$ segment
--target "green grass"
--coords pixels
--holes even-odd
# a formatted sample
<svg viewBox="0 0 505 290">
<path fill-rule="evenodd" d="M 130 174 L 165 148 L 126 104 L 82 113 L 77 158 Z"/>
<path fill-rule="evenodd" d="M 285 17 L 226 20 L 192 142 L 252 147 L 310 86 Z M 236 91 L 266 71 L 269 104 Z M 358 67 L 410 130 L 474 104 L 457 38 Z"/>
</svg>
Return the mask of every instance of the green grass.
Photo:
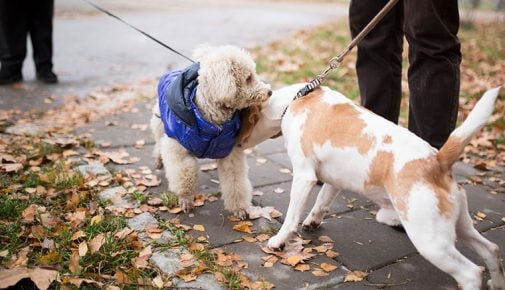
<svg viewBox="0 0 505 290">
<path fill-rule="evenodd" d="M 11 198 L 5 194 L 0 194 L 0 220 L 16 221 L 20 217 L 23 210 L 29 205 L 28 201 Z"/>
<path fill-rule="evenodd" d="M 147 202 L 148 198 L 149 197 L 145 194 L 141 192 L 132 192 L 131 194 L 130 192 L 130 197 L 134 200 L 141 204 L 145 204 Z"/>
<path fill-rule="evenodd" d="M 171 192 L 165 192 L 167 193 L 163 193 L 161 197 L 163 204 L 167 207 L 172 208 L 177 206 L 178 204 L 178 196 Z"/>
</svg>

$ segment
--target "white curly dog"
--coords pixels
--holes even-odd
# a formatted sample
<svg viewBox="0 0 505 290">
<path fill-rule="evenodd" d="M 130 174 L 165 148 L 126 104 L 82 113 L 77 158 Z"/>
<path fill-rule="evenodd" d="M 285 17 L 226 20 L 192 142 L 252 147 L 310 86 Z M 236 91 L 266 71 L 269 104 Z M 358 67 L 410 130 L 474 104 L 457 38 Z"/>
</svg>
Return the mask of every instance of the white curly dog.
<svg viewBox="0 0 505 290">
<path fill-rule="evenodd" d="M 256 65 L 249 53 L 243 49 L 233 46 L 219 46 L 213 47 L 203 46 L 196 49 L 193 56 L 201 64 L 198 73 L 198 85 L 194 99 L 194 103 L 204 118 L 218 127 L 231 118 L 240 110 L 267 100 L 272 92 L 269 85 L 260 81 L 256 73 Z M 156 142 L 153 153 L 158 169 L 163 163 L 170 192 L 174 192 L 179 198 L 179 205 L 186 213 L 192 209 L 193 205 L 192 195 L 196 193 L 198 168 L 196 157 L 176 140 L 167 136 L 162 122 L 159 117 L 160 113 L 159 104 L 154 104 L 150 126 Z M 217 160 L 218 171 L 222 196 L 225 208 L 237 216 L 243 219 L 247 217 L 247 212 L 251 205 L 252 193 L 252 187 L 247 175 L 248 167 L 244 153 L 242 148 L 235 148 L 227 157 Z"/>
<path fill-rule="evenodd" d="M 294 95 L 306 84 L 298 84 L 276 90 L 256 115 L 254 125 L 248 125 L 250 132 L 242 146 L 249 147 L 282 132 L 293 168 L 293 179 L 288 210 L 280 231 L 268 241 L 268 247 L 275 249 L 282 249 L 291 236 L 296 231 L 309 194 L 318 179 L 324 182 L 313 208 L 302 224 L 305 230 L 313 230 L 318 228 L 339 191 L 343 189 L 360 193 L 377 203 L 380 207 L 376 217 L 377 221 L 390 225 L 402 225 L 418 252 L 437 267 L 449 274 L 466 290 L 481 289 L 482 269 L 460 253 L 455 246 L 456 239 L 474 250 L 482 257 L 490 272 L 489 288 L 494 290 L 505 289 L 505 277 L 498 246 L 484 238 L 474 227 L 469 214 L 465 190 L 455 182 L 451 168 L 471 139 L 487 121 L 493 110 L 499 88 L 487 91 L 463 123 L 454 131 L 439 151 L 409 131 L 355 104 L 341 94 L 326 87 L 318 88 L 303 98 L 292 101 Z M 285 116 L 280 117 L 288 107 Z"/>
</svg>

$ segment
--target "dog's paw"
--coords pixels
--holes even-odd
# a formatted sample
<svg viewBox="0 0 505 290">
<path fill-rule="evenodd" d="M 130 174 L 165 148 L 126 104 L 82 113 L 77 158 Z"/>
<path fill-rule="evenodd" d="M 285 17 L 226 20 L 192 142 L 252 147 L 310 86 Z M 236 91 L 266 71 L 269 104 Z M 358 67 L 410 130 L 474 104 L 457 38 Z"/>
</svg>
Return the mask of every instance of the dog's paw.
<svg viewBox="0 0 505 290">
<path fill-rule="evenodd" d="M 321 222 L 319 222 L 315 220 L 312 221 L 305 223 L 305 221 L 302 225 L 303 230 L 306 231 L 311 232 L 316 230 L 321 226 Z"/>
<path fill-rule="evenodd" d="M 191 199 L 183 197 L 179 197 L 179 206 L 183 211 L 185 213 L 189 213 L 193 208 L 193 203 L 191 200 Z"/>
<path fill-rule="evenodd" d="M 241 220 L 245 220 L 249 218 L 249 214 L 247 210 L 243 209 L 238 209 L 240 210 L 233 211 L 233 215 L 237 217 Z"/>
<path fill-rule="evenodd" d="M 401 221 L 396 212 L 394 209 L 386 208 L 381 208 L 377 213 L 376 218 L 377 222 L 385 224 L 391 226 L 397 226 L 401 225 Z"/>
<path fill-rule="evenodd" d="M 268 248 L 269 248 L 276 251 L 282 251 L 285 247 L 285 242 L 277 235 L 275 236 L 274 236 L 269 239 L 267 244 Z"/>
<path fill-rule="evenodd" d="M 155 169 L 162 169 L 163 167 L 163 163 L 161 157 L 157 157 L 156 159 L 155 157 L 154 164 Z"/>
</svg>

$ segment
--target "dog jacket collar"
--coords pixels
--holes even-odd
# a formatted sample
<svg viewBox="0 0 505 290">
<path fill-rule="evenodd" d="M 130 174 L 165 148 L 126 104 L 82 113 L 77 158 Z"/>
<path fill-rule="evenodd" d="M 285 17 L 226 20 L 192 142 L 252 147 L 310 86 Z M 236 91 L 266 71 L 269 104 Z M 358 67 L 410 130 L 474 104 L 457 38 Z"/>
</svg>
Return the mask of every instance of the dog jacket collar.
<svg viewBox="0 0 505 290">
<path fill-rule="evenodd" d="M 161 118 L 167 136 L 175 139 L 184 147 L 194 155 L 199 158 L 205 158 L 218 159 L 226 157 L 231 151 L 233 147 L 240 128 L 240 121 L 239 114 L 235 113 L 231 119 L 223 123 L 221 127 L 214 124 L 208 121 L 203 117 L 193 101 L 196 93 L 198 82 L 197 82 L 199 63 L 196 63 L 183 70 L 176 70 L 163 75 L 159 81 L 158 88 L 159 105 Z"/>
</svg>

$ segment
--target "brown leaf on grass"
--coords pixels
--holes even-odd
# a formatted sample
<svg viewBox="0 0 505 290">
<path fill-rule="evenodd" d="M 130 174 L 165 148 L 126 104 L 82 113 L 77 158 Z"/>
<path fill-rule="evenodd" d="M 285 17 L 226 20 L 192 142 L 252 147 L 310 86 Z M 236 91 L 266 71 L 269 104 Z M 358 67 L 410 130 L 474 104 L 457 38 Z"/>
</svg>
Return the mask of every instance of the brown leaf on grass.
<svg viewBox="0 0 505 290">
<path fill-rule="evenodd" d="M 158 228 L 151 228 L 147 230 L 146 229 L 146 233 L 148 237 L 154 240 L 160 239 L 162 236 L 162 234 L 163 230 Z"/>
<path fill-rule="evenodd" d="M 42 265 L 48 266 L 49 265 L 53 265 L 59 263 L 60 259 L 60 255 L 56 252 L 50 252 L 46 254 L 39 257 L 39 263 Z"/>
<path fill-rule="evenodd" d="M 85 211 L 78 211 L 74 213 L 67 213 L 66 217 L 68 221 L 69 221 L 72 228 L 77 228 L 84 222 L 86 215 Z"/>
<path fill-rule="evenodd" d="M 104 233 L 100 233 L 90 240 L 88 244 L 90 249 L 90 253 L 92 254 L 98 251 L 100 251 L 99 250 L 105 242 L 105 235 Z"/>
<path fill-rule="evenodd" d="M 35 221 L 35 216 L 37 212 L 37 209 L 39 209 L 39 206 L 35 204 L 31 204 L 31 205 L 24 209 L 22 213 L 23 222 L 26 223 L 31 223 Z M 45 212 L 45 207 L 44 210 Z"/>
<path fill-rule="evenodd" d="M 149 246 L 145 248 L 140 252 L 138 257 L 134 258 L 134 262 L 133 263 L 134 265 L 137 269 L 144 268 L 148 267 L 148 261 L 152 254 L 151 246 Z"/>
<path fill-rule="evenodd" d="M 70 255 L 69 268 L 70 272 L 74 274 L 79 272 L 81 268 L 79 264 L 80 260 L 80 258 L 79 251 L 73 250 L 71 256 Z"/>
<path fill-rule="evenodd" d="M 361 281 L 368 276 L 368 274 L 367 272 L 359 271 L 351 271 L 353 272 L 348 272 L 345 277 L 344 282 L 359 282 Z"/>
<path fill-rule="evenodd" d="M 0 271 L 0 288 L 4 289 L 5 288 L 16 285 L 19 281 L 23 279 L 28 278 L 33 281 L 38 288 L 42 290 L 48 289 L 52 282 L 58 278 L 58 271 L 38 268 L 33 269 L 23 268 L 14 268 Z"/>
<path fill-rule="evenodd" d="M 74 241 L 80 238 L 85 237 L 86 237 L 86 235 L 84 231 L 80 230 L 76 232 L 72 235 L 71 240 Z"/>
<path fill-rule="evenodd" d="M 0 164 L 0 168 L 2 172 L 3 171 L 7 173 L 16 172 L 22 169 L 23 168 L 23 164 L 21 163 L 9 163 L 7 164 Z"/>
<path fill-rule="evenodd" d="M 88 247 L 86 242 L 84 241 L 80 243 L 78 248 L 78 252 L 80 257 L 84 257 L 87 253 L 88 251 Z"/>
<path fill-rule="evenodd" d="M 163 202 L 161 198 L 155 197 L 157 198 L 152 198 L 148 200 L 148 204 L 153 206 L 157 206 L 163 204 Z"/>
</svg>

